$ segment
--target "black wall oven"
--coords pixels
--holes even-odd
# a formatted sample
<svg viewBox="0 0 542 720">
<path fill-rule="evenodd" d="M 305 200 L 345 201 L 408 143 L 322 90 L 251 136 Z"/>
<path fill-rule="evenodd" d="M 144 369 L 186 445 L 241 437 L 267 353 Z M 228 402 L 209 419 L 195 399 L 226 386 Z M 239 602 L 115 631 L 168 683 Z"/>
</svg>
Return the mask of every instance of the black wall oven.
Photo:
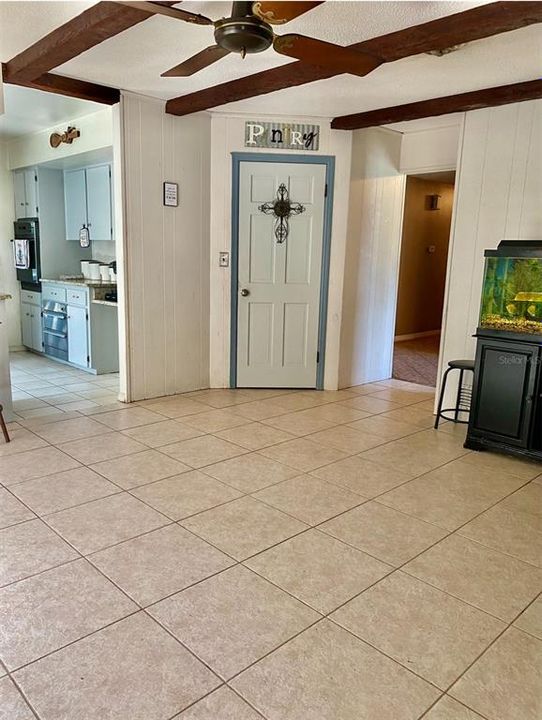
<svg viewBox="0 0 542 720">
<path fill-rule="evenodd" d="M 21 282 L 22 289 L 37 291 L 41 290 L 40 278 L 41 272 L 40 244 L 39 231 L 39 223 L 38 218 L 23 218 L 14 222 L 14 238 L 23 242 L 27 249 L 27 263 L 23 263 L 28 267 L 17 267 L 17 247 L 14 242 L 17 279 Z"/>
</svg>

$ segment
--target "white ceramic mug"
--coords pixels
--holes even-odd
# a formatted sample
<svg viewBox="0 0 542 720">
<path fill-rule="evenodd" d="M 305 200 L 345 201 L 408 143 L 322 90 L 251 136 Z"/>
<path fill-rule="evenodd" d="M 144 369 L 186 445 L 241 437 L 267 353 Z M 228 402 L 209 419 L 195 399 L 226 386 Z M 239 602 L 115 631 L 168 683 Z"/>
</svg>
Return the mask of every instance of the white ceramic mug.
<svg viewBox="0 0 542 720">
<path fill-rule="evenodd" d="M 99 262 L 91 261 L 89 264 L 89 279 L 95 280 L 99 281 L 101 276 L 100 275 L 100 264 Z"/>
<path fill-rule="evenodd" d="M 84 278 L 88 278 L 89 276 L 89 268 L 90 262 L 88 261 L 81 261 L 80 266 L 81 264 L 81 272 Z"/>
<path fill-rule="evenodd" d="M 103 282 L 108 282 L 110 279 L 110 269 L 108 265 L 101 265 L 99 268 L 100 275 Z"/>
</svg>

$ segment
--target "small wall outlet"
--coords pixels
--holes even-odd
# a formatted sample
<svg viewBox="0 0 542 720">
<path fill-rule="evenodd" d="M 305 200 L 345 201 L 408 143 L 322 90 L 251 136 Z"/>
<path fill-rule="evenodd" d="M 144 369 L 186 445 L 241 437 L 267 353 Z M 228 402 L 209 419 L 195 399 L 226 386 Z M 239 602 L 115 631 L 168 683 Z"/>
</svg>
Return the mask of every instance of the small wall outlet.
<svg viewBox="0 0 542 720">
<path fill-rule="evenodd" d="M 223 267 L 225 268 L 229 267 L 229 253 L 227 252 L 220 252 L 219 255 L 219 267 Z"/>
</svg>

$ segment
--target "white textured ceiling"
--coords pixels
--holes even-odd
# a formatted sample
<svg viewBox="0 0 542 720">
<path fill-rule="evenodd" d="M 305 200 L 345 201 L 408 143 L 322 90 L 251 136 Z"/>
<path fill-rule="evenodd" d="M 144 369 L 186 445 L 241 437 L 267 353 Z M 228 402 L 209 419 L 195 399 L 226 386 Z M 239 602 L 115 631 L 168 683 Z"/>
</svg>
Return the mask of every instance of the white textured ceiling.
<svg viewBox="0 0 542 720">
<path fill-rule="evenodd" d="M 31 89 L 9 85 L 4 85 L 5 111 L 0 117 L 0 140 L 12 139 L 25 134 L 34 132 L 69 122 L 77 118 L 97 111 L 103 108 L 103 105 Z"/>
<path fill-rule="evenodd" d="M 469 44 L 457 52 L 441 58 L 421 55 L 382 66 L 365 79 L 345 75 L 219 107 L 218 112 L 239 112 L 306 115 L 328 117 L 536 78 L 542 61 L 542 31 L 538 25 Z M 56 70 L 63 74 L 165 99 L 185 94 L 290 62 L 271 50 L 245 59 L 232 55 L 190 78 L 160 78 L 161 72 L 213 43 L 212 28 L 196 26 L 163 17 L 155 17 L 136 26 L 86 52 Z M 284 27 L 277 29 L 278 33 L 298 32 L 345 45 L 467 9 L 483 2 L 353 2 L 329 1 Z M 0 58 L 5 61 L 60 24 L 92 4 L 84 2 L 0 2 Z M 229 14 L 230 2 L 192 2 L 188 0 L 181 7 L 205 14 L 214 19 Z"/>
</svg>

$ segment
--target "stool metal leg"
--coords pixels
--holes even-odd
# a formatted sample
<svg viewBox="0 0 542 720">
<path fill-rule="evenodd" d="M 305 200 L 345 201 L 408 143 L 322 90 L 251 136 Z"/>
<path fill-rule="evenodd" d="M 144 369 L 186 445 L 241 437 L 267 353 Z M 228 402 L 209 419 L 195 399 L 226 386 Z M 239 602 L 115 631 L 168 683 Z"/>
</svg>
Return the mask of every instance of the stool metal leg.
<svg viewBox="0 0 542 720">
<path fill-rule="evenodd" d="M 1 405 L 0 406 L 0 424 L 4 438 L 5 442 L 8 443 L 10 442 L 10 439 L 6 424 L 3 415 L 3 409 Z"/>
<path fill-rule="evenodd" d="M 464 369 L 460 369 L 460 372 L 457 393 L 456 400 L 456 404 L 454 416 L 456 422 L 458 421 L 459 417 L 460 406 L 462 394 L 463 380 L 464 373 Z"/>
<path fill-rule="evenodd" d="M 447 380 L 448 375 L 453 368 L 448 368 L 445 372 L 443 377 L 437 410 L 437 413 L 434 426 L 434 429 L 438 429 L 439 421 L 441 416 L 441 412 L 444 398 Z"/>
</svg>

